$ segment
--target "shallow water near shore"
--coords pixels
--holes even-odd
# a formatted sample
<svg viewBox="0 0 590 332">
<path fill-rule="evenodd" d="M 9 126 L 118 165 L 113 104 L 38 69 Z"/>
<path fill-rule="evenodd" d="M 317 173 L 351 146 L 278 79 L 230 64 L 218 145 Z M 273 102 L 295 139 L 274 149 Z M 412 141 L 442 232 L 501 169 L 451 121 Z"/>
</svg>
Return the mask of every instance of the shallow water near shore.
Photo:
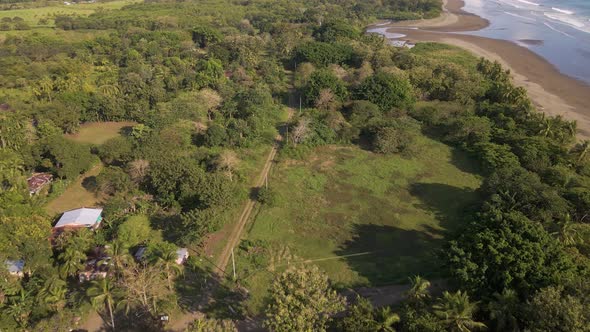
<svg viewBox="0 0 590 332">
<path fill-rule="evenodd" d="M 475 32 L 464 32 L 462 33 L 511 41 L 527 48 L 545 58 L 559 69 L 562 73 L 590 84 L 590 1 L 576 0 L 465 0 L 465 11 L 478 15 L 490 21 L 490 25 L 486 28 Z"/>
</svg>

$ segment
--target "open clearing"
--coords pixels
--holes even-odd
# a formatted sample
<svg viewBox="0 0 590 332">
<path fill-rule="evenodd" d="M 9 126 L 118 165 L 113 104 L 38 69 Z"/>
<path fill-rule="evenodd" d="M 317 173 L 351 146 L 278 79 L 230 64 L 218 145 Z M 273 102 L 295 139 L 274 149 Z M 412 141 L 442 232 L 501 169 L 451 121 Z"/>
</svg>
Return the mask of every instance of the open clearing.
<svg viewBox="0 0 590 332">
<path fill-rule="evenodd" d="M 126 5 L 138 2 L 133 0 L 115 0 L 117 1 L 104 2 L 86 3 L 66 5 L 62 2 L 49 6 L 33 8 L 6 10 L 0 11 L 0 18 L 7 17 L 11 18 L 15 17 L 19 17 L 21 18 L 32 27 L 40 26 L 41 27 L 53 27 L 53 17 L 57 15 L 80 15 L 87 16 L 93 13 L 97 10 L 119 9 Z M 39 25 L 39 20 L 43 18 L 49 19 L 49 25 Z"/>
<path fill-rule="evenodd" d="M 91 123 L 86 123 L 80 126 L 79 132 L 75 134 L 66 135 L 66 138 L 70 139 L 79 143 L 83 143 L 99 145 L 112 138 L 119 136 L 122 132 L 122 131 L 135 125 L 135 122 L 93 122 Z"/>
<path fill-rule="evenodd" d="M 72 183 L 67 188 L 61 195 L 51 201 L 46 205 L 45 209 L 51 216 L 69 210 L 81 207 L 89 207 L 94 206 L 99 202 L 100 198 L 96 196 L 94 192 L 86 188 L 88 183 L 92 183 L 94 178 L 99 175 L 103 168 L 103 164 L 101 163 L 93 167 L 85 173 L 81 175 Z M 87 123 L 80 126 L 78 134 L 64 135 L 69 139 L 82 144 L 90 144 L 99 145 L 114 137 L 121 135 L 122 131 L 136 124 L 135 122 L 97 122 L 93 123 Z"/>
<path fill-rule="evenodd" d="M 63 194 L 49 202 L 45 207 L 45 209 L 51 216 L 73 209 L 84 207 L 90 207 L 95 206 L 99 199 L 95 194 L 95 193 L 86 189 L 83 184 L 99 174 L 103 167 L 102 162 L 92 168 L 88 171 L 80 176 L 74 183 L 70 184 Z"/>
<path fill-rule="evenodd" d="M 480 180 L 472 163 L 466 155 L 448 146 L 425 137 L 420 137 L 418 152 L 410 159 L 397 155 L 378 155 L 353 146 L 342 147 L 330 146 L 318 148 L 303 161 L 286 160 L 279 163 L 272 173 L 270 184 L 277 196 L 274 207 L 261 207 L 237 255 L 238 280 L 248 288 L 252 295 L 246 304 L 250 312 L 257 313 L 262 309 L 264 296 L 273 274 L 288 263 L 310 260 L 326 272 L 339 288 L 405 282 L 409 276 L 418 274 L 431 278 L 437 277 L 439 268 L 435 252 L 441 245 L 445 232 L 456 228 L 460 223 L 462 213 L 476 198 L 475 189 L 479 187 Z"/>
</svg>

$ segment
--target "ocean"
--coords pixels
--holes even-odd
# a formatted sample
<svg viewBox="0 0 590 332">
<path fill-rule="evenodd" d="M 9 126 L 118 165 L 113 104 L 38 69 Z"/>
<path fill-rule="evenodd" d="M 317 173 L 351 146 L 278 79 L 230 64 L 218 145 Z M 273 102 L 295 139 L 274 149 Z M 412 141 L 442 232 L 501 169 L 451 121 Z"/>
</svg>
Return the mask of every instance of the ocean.
<svg viewBox="0 0 590 332">
<path fill-rule="evenodd" d="M 480 36 L 512 41 L 542 56 L 554 65 L 563 73 L 590 84 L 590 0 L 464 0 L 466 4 L 464 10 L 478 15 L 489 20 L 491 25 L 483 30 L 467 33 Z"/>
</svg>

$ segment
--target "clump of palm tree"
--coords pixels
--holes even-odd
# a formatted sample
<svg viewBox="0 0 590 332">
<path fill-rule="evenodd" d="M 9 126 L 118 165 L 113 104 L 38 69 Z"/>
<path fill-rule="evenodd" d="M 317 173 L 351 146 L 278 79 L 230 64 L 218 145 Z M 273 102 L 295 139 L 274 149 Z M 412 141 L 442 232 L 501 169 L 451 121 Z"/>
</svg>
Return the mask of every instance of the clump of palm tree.
<svg viewBox="0 0 590 332">
<path fill-rule="evenodd" d="M 474 320 L 473 316 L 477 309 L 477 304 L 470 302 L 468 295 L 464 292 L 460 291 L 453 293 L 446 291 L 443 294 L 442 298 L 439 298 L 438 303 L 433 306 L 434 313 L 450 331 L 464 332 L 468 332 L 485 329 L 486 325 L 480 322 Z"/>
<path fill-rule="evenodd" d="M 421 301 L 426 299 L 430 297 L 429 289 L 431 284 L 428 280 L 418 275 L 410 278 L 411 288 L 406 292 L 406 296 L 411 300 L 416 301 Z"/>
<path fill-rule="evenodd" d="M 119 295 L 114 283 L 110 278 L 104 278 L 92 281 L 90 286 L 87 290 L 87 295 L 90 299 L 93 306 L 98 310 L 101 306 L 107 309 L 110 317 L 112 330 L 115 330 L 114 316 L 113 309 L 115 305 L 115 301 Z"/>
<path fill-rule="evenodd" d="M 494 330 L 500 332 L 515 332 L 519 331 L 518 318 L 517 320 L 516 314 L 519 310 L 520 304 L 517 293 L 513 290 L 509 289 L 505 289 L 502 293 L 496 293 L 493 295 L 493 299 L 488 305 L 489 316 L 494 325 Z"/>
<path fill-rule="evenodd" d="M 173 290 L 173 286 L 172 282 L 175 276 L 182 274 L 182 268 L 176 263 L 177 257 L 177 249 L 175 245 L 169 244 L 160 244 L 150 249 L 149 260 L 152 264 L 161 267 L 166 278 L 169 290 Z"/>
<path fill-rule="evenodd" d="M 391 307 L 384 307 L 377 311 L 375 318 L 376 327 L 376 331 L 381 332 L 395 332 L 393 325 L 400 322 L 400 316 L 396 313 L 392 312 Z"/>
</svg>

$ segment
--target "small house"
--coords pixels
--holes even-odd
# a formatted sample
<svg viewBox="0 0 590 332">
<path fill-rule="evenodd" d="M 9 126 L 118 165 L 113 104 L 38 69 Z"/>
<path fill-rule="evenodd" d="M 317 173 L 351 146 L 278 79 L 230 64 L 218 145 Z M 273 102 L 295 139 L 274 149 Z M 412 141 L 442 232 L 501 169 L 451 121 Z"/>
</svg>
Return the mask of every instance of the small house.
<svg viewBox="0 0 590 332">
<path fill-rule="evenodd" d="M 176 252 L 176 256 L 175 263 L 179 265 L 181 265 L 185 263 L 189 256 L 188 249 L 186 248 L 179 248 Z M 137 261 L 139 261 L 143 260 L 147 247 L 139 247 L 134 256 Z"/>
<path fill-rule="evenodd" d="M 147 248 L 145 247 L 139 247 L 134 256 L 137 261 L 142 261 L 144 257 L 145 252 Z"/>
<path fill-rule="evenodd" d="M 184 264 L 188 258 L 189 256 L 188 249 L 186 248 L 181 248 L 177 250 L 177 257 L 175 262 L 180 265 Z"/>
<path fill-rule="evenodd" d="M 82 282 L 88 281 L 105 278 L 107 275 L 111 264 L 109 258 L 102 259 L 90 259 L 85 262 L 84 270 L 78 273 L 79 280 L 82 284 Z"/>
<path fill-rule="evenodd" d="M 109 274 L 110 266 L 112 265 L 111 258 L 106 251 L 107 246 L 97 246 L 88 254 L 88 258 L 84 265 L 84 269 L 78 273 L 79 280 L 81 283 L 87 281 L 105 278 Z"/>
<path fill-rule="evenodd" d="M 5 265 L 9 273 L 9 274 L 21 277 L 24 275 L 24 269 L 25 261 L 21 259 L 22 260 L 7 260 L 5 261 Z"/>
<path fill-rule="evenodd" d="M 58 221 L 54 227 L 53 226 L 54 231 L 59 231 L 69 229 L 73 229 L 86 228 L 90 229 L 95 230 L 100 226 L 102 219 L 102 208 L 80 208 L 78 209 L 72 210 L 64 212 L 62 216 Z"/>
<path fill-rule="evenodd" d="M 49 173 L 33 173 L 32 176 L 27 179 L 27 183 L 29 192 L 31 196 L 39 193 L 41 189 L 51 182 L 53 178 L 53 175 Z"/>
</svg>

